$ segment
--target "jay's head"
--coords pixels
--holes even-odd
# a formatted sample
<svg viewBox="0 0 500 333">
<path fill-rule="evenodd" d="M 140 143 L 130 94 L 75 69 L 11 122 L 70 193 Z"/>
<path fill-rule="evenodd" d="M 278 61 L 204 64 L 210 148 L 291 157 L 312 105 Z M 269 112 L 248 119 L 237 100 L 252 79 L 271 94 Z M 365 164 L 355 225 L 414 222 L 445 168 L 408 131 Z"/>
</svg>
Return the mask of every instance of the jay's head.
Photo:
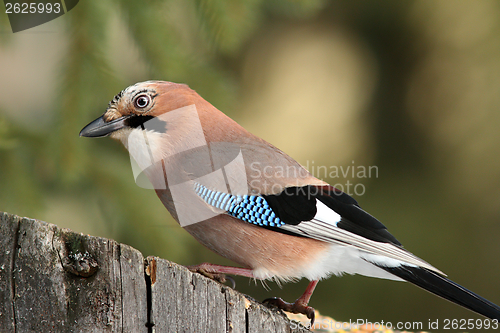
<svg viewBox="0 0 500 333">
<path fill-rule="evenodd" d="M 207 171 L 212 164 L 208 149 L 209 145 L 218 152 L 221 165 L 225 165 L 236 158 L 240 152 L 240 145 L 232 142 L 243 135 L 251 136 L 245 130 L 197 94 L 186 85 L 160 81 L 146 81 L 127 87 L 112 99 L 103 115 L 90 123 L 81 130 L 80 136 L 89 137 L 103 137 L 108 136 L 121 142 L 129 152 L 130 155 L 152 184 L 154 189 L 165 189 L 164 171 L 166 167 L 171 176 L 169 182 L 175 184 L 185 182 L 187 176 L 200 177 L 212 171 Z"/>
<path fill-rule="evenodd" d="M 159 161 L 163 161 L 174 169 L 182 163 L 182 167 L 212 165 L 206 154 L 209 145 L 226 157 L 220 158 L 227 163 L 235 158 L 240 150 L 240 143 L 251 140 L 256 143 L 260 142 L 235 122 L 214 107 L 186 85 L 162 81 L 146 81 L 131 86 L 123 90 L 112 99 L 103 115 L 90 123 L 81 130 L 80 136 L 89 137 L 101 137 L 108 136 L 121 142 L 142 170 L 149 169 L 151 165 L 160 165 Z M 202 170 L 198 172 L 189 169 L 190 174 L 203 174 Z"/>
<path fill-rule="evenodd" d="M 145 123 L 169 112 L 187 106 L 199 103 L 201 98 L 192 90 L 187 85 L 161 81 L 145 81 L 128 87 L 115 96 L 108 106 L 105 113 L 102 116 L 90 123 L 81 130 L 80 136 L 89 137 L 97 137 L 110 136 L 116 139 L 122 139 L 126 136 L 133 130 L 143 128 Z"/>
</svg>

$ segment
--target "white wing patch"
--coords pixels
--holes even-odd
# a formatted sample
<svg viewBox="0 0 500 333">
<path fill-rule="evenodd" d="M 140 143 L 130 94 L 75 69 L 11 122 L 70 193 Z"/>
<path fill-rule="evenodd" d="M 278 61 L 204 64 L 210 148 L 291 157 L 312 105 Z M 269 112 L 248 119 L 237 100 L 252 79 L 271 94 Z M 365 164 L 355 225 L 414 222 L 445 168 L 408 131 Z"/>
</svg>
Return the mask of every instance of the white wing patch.
<svg viewBox="0 0 500 333">
<path fill-rule="evenodd" d="M 316 200 L 316 204 L 317 212 L 314 218 L 312 219 L 316 220 L 330 224 L 331 224 L 336 227 L 338 223 L 341 219 L 341 216 L 333 210 L 328 207 L 319 200 Z"/>
</svg>

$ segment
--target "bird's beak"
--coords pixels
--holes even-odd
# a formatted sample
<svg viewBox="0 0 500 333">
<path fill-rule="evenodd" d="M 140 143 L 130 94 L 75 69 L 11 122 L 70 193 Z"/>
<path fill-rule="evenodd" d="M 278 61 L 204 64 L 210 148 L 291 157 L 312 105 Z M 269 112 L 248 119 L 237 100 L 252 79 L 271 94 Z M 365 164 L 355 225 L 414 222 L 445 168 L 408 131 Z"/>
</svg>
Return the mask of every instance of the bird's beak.
<svg viewBox="0 0 500 333">
<path fill-rule="evenodd" d="M 131 116 L 127 115 L 111 121 L 109 122 L 105 122 L 102 116 L 93 121 L 86 126 L 82 129 L 79 135 L 86 137 L 101 137 L 110 135 L 112 132 L 116 131 L 125 127 L 126 125 L 125 121 Z"/>
</svg>

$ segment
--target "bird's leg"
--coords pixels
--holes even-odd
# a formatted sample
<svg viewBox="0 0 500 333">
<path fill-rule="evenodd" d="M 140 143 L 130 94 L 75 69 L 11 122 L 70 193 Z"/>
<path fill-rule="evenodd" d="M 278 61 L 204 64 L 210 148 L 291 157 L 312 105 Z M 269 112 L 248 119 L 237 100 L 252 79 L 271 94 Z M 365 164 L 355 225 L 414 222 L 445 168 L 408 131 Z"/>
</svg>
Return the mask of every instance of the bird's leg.
<svg viewBox="0 0 500 333">
<path fill-rule="evenodd" d="M 226 277 L 226 274 L 230 274 L 235 275 L 247 277 L 254 278 L 254 276 L 251 269 L 247 268 L 242 268 L 226 266 L 219 265 L 208 263 L 203 263 L 198 265 L 186 266 L 190 271 L 199 273 L 209 278 L 217 281 L 221 283 L 225 283 L 227 278 L 231 279 L 233 286 L 233 290 L 235 287 L 235 283 L 233 279 L 229 277 Z"/>
<path fill-rule="evenodd" d="M 293 303 L 289 303 L 280 298 L 269 298 L 263 301 L 263 303 L 267 303 L 275 306 L 282 310 L 294 313 L 298 313 L 306 315 L 311 321 L 311 325 L 314 325 L 315 313 L 315 309 L 307 305 L 308 304 L 318 282 L 318 279 L 309 283 L 304 293 Z M 212 279 L 222 283 L 226 282 L 226 274 L 238 275 L 251 278 L 255 278 L 251 269 L 218 265 L 209 263 L 204 263 L 187 267 L 190 271 L 199 273 Z"/>
<path fill-rule="evenodd" d="M 273 297 L 275 298 L 269 298 L 263 301 L 263 303 L 267 303 L 275 306 L 282 310 L 294 313 L 298 313 L 306 315 L 311 321 L 311 327 L 314 323 L 315 315 L 315 311 L 313 307 L 308 306 L 309 301 L 318 282 L 318 280 L 314 280 L 316 281 L 311 281 L 305 291 L 294 303 L 289 303 L 282 300 L 284 299 Z"/>
</svg>

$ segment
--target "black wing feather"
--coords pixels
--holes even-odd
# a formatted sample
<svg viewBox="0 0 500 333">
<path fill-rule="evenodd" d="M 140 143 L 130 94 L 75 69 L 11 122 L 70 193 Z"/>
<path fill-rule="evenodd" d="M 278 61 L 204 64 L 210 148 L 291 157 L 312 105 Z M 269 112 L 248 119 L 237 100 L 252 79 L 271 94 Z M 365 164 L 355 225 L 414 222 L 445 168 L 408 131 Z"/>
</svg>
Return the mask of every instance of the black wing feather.
<svg viewBox="0 0 500 333">
<path fill-rule="evenodd" d="M 322 189 L 321 194 L 316 198 L 343 217 L 336 227 L 338 227 L 375 241 L 392 243 L 400 246 L 401 244 L 393 235 L 388 232 L 386 227 L 377 219 L 359 207 L 356 201 L 346 194 L 330 186 L 324 186 L 319 188 Z M 348 200 L 349 197 L 352 201 Z"/>
<path fill-rule="evenodd" d="M 411 267 L 403 265 L 396 267 L 387 267 L 375 264 L 377 266 L 432 293 L 459 305 L 492 319 L 496 319 L 500 320 L 500 307 L 493 303 L 467 289 L 452 281 L 436 273 L 421 267 Z"/>
<path fill-rule="evenodd" d="M 274 195 L 263 195 L 264 198 L 278 217 L 287 224 L 296 225 L 303 221 L 308 221 L 314 218 L 317 212 L 316 203 L 316 199 L 309 194 L 309 189 L 306 187 L 290 187 L 285 189 L 281 193 Z"/>
<path fill-rule="evenodd" d="M 351 197 L 347 194 L 331 186 L 309 186 L 300 187 L 290 187 L 275 195 L 262 195 L 266 200 L 278 217 L 287 224 L 293 225 L 297 225 L 304 221 L 309 221 L 314 218 L 317 212 L 317 199 L 342 217 L 341 221 L 336 226 L 340 228 L 359 235 L 371 240 L 381 242 L 392 243 L 399 246 L 401 243 L 387 231 L 386 227 L 378 220 L 360 208 L 356 200 Z"/>
</svg>

